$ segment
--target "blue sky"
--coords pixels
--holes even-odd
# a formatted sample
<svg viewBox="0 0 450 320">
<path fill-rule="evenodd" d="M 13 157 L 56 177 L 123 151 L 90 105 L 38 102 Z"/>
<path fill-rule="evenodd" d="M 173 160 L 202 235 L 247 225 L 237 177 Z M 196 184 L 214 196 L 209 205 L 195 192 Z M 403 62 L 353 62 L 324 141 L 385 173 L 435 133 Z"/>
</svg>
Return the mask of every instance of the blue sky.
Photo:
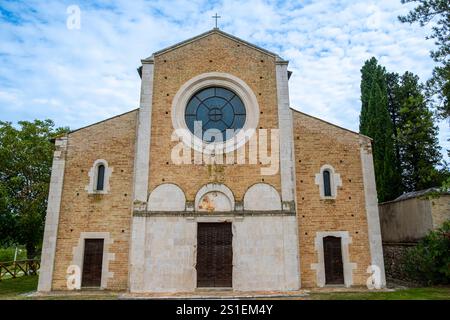
<svg viewBox="0 0 450 320">
<path fill-rule="evenodd" d="M 212 14 L 219 12 L 219 26 L 222 30 L 275 52 L 290 62 L 289 67 L 294 73 L 290 80 L 291 107 L 353 130 L 358 130 L 360 106 L 360 69 L 366 59 L 374 56 L 390 71 L 402 73 L 408 70 L 419 75 L 422 81 L 429 78 L 434 64 L 428 53 L 434 46 L 432 40 L 424 39 L 429 30 L 416 25 L 402 24 L 396 19 L 399 14 L 405 14 L 413 6 L 400 4 L 400 0 L 368 0 L 268 1 L 258 0 L 240 1 L 166 0 L 144 1 L 140 0 L 98 1 L 15 1 L 1 0 L 0 5 L 0 119 L 10 121 L 51 118 L 60 126 L 69 126 L 73 129 L 116 115 L 138 107 L 140 86 L 137 70 L 141 59 L 149 56 L 153 52 L 211 29 L 214 25 Z M 78 5 L 81 11 L 81 29 L 75 30 L 66 28 L 67 8 L 71 5 Z M 450 145 L 446 140 L 450 135 L 447 123 L 440 123 L 440 145 L 448 149 Z"/>
</svg>

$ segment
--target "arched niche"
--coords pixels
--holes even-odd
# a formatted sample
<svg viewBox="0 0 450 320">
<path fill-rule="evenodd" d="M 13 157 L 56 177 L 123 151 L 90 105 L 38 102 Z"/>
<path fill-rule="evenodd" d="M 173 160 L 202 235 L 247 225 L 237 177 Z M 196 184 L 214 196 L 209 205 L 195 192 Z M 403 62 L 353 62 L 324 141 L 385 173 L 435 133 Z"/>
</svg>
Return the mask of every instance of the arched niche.
<svg viewBox="0 0 450 320">
<path fill-rule="evenodd" d="M 257 183 L 250 187 L 247 191 L 244 196 L 244 201 L 243 205 L 245 210 L 256 211 L 260 211 L 281 210 L 282 208 L 281 200 L 279 194 L 275 188 L 268 184 L 262 183 Z"/>
<path fill-rule="evenodd" d="M 147 209 L 150 211 L 184 211 L 186 206 L 186 199 L 183 191 L 177 185 L 168 183 L 166 184 L 162 184 L 156 187 L 151 193 L 148 199 Z"/>
<path fill-rule="evenodd" d="M 235 206 L 235 202 L 233 194 L 229 188 L 222 184 L 211 183 L 204 186 L 197 192 L 195 199 L 195 211 L 213 212 L 215 211 L 220 212 L 229 211 L 233 211 Z"/>
</svg>

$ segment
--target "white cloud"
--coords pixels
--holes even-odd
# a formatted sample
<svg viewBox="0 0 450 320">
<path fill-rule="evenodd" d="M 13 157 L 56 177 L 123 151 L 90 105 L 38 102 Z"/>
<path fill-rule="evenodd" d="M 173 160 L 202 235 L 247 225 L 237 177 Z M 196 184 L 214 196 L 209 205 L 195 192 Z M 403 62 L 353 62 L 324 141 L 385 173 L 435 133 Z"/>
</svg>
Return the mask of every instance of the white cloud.
<svg viewBox="0 0 450 320">
<path fill-rule="evenodd" d="M 139 100 L 139 78 L 136 71 L 141 59 L 162 48 L 209 30 L 214 26 L 211 17 L 216 12 L 222 16 L 218 24 L 223 30 L 275 52 L 290 61 L 289 69 L 295 72 L 290 81 L 291 106 L 353 130 L 357 130 L 360 105 L 360 70 L 365 60 L 374 55 L 389 70 L 402 73 L 407 70 L 418 74 L 424 82 L 430 75 L 434 64 L 428 54 L 434 43 L 424 39 L 428 29 L 400 23 L 396 16 L 406 13 L 413 5 L 402 5 L 399 0 L 371 0 L 351 1 L 324 0 L 318 1 L 232 0 L 226 1 L 184 0 L 168 1 L 120 0 L 113 2 L 51 1 L 3 2 L 0 12 L 0 107 L 2 119 L 11 121 L 39 118 L 53 118 L 58 125 L 68 125 L 74 129 L 137 107 Z M 81 30 L 66 29 L 67 6 L 78 3 L 81 10 Z M 448 135 L 448 126 L 442 125 L 440 140 L 444 148 L 450 148 L 444 137 Z"/>
</svg>

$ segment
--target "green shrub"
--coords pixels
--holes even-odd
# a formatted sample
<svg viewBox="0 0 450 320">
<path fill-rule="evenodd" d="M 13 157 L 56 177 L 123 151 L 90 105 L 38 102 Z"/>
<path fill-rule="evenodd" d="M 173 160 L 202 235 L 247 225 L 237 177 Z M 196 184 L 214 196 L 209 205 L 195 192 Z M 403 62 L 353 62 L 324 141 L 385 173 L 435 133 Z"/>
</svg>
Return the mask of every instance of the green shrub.
<svg viewBox="0 0 450 320">
<path fill-rule="evenodd" d="M 15 247 L 8 247 L 4 248 L 0 247 L 0 262 L 6 262 L 13 261 L 14 259 L 15 251 Z M 18 249 L 17 258 L 15 259 L 20 260 L 27 259 L 26 256 L 26 251 L 24 248 L 20 247 Z"/>
<path fill-rule="evenodd" d="M 448 220 L 438 229 L 429 232 L 426 237 L 421 240 L 417 246 L 408 251 L 405 255 L 403 264 L 405 273 L 413 280 L 429 285 L 438 284 L 450 284 L 450 220 Z"/>
</svg>

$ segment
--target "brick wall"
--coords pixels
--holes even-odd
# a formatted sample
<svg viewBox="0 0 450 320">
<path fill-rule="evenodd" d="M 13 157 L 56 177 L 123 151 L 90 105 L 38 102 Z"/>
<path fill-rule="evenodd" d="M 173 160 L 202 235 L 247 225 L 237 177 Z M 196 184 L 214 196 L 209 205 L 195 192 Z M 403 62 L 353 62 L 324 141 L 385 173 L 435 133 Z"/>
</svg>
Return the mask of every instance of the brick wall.
<svg viewBox="0 0 450 320">
<path fill-rule="evenodd" d="M 113 277 L 109 279 L 107 285 L 107 289 L 126 289 L 128 278 L 128 258 L 130 231 L 134 150 L 136 130 L 137 109 L 130 112 L 82 129 L 69 134 L 62 199 L 61 204 L 53 280 L 53 290 L 66 289 L 66 271 L 73 258 L 73 248 L 77 246 L 81 232 L 109 232 L 113 242 L 109 247 L 109 253 L 115 254 L 115 259 L 109 263 L 109 271 L 114 273 Z M 88 173 L 96 159 L 105 159 L 113 170 L 110 180 L 110 192 L 105 195 L 89 195 L 85 188 L 89 183 Z"/>
<path fill-rule="evenodd" d="M 198 190 L 204 185 L 210 182 L 220 182 L 225 184 L 233 191 L 236 201 L 241 201 L 245 192 L 251 185 L 263 181 L 272 185 L 280 192 L 280 175 L 260 176 L 260 165 L 218 165 L 214 166 L 202 165 L 176 165 L 171 163 L 171 150 L 177 143 L 170 140 L 173 129 L 171 117 L 172 99 L 183 84 L 195 76 L 208 72 L 222 72 L 231 74 L 245 81 L 256 95 L 260 109 L 259 127 L 269 129 L 278 127 L 276 82 L 275 71 L 275 58 L 264 53 L 232 40 L 219 34 L 211 34 L 194 42 L 164 53 L 155 57 L 150 161 L 149 192 L 162 183 L 175 183 L 183 190 L 188 201 L 193 201 Z"/>
<path fill-rule="evenodd" d="M 114 274 L 106 286 L 110 289 L 126 289 L 128 277 L 128 260 L 135 146 L 137 110 L 125 114 L 71 133 L 69 137 L 53 279 L 53 289 L 64 289 L 66 285 L 66 270 L 73 260 L 73 248 L 77 246 L 81 232 L 109 232 L 113 242 L 108 250 L 116 256 L 110 263 L 108 271 Z M 215 71 L 229 73 L 245 81 L 255 93 L 260 107 L 260 119 L 258 127 L 266 129 L 278 128 L 277 93 L 275 70 L 275 58 L 218 34 L 212 34 L 194 42 L 156 56 L 155 60 L 153 96 L 149 185 L 149 192 L 162 183 L 175 183 L 183 190 L 188 201 L 193 201 L 198 190 L 208 182 L 221 182 L 228 186 L 234 194 L 236 201 L 242 201 L 245 192 L 251 185 L 263 181 L 274 186 L 281 195 L 280 175 L 262 176 L 260 172 L 261 165 L 174 165 L 171 161 L 171 148 L 179 142 L 171 142 L 172 127 L 171 114 L 172 99 L 182 84 L 198 74 Z M 312 287 L 316 285 L 316 272 L 310 268 L 312 263 L 317 263 L 317 253 L 314 248 L 315 233 L 319 231 L 348 231 L 354 242 L 349 246 L 350 262 L 357 263 L 357 269 L 353 271 L 353 284 L 364 285 L 368 275 L 365 270 L 370 263 L 369 245 L 360 151 L 360 136 L 354 133 L 300 113 L 294 111 L 294 134 L 300 254 L 302 287 Z M 113 169 L 110 181 L 111 191 L 105 195 L 89 195 L 85 189 L 89 182 L 88 172 L 96 159 L 105 159 Z M 335 200 L 320 200 L 319 188 L 315 183 L 315 175 L 323 164 L 331 164 L 343 180 Z"/>
<path fill-rule="evenodd" d="M 294 112 L 294 137 L 296 164 L 297 207 L 299 230 L 300 261 L 302 287 L 316 287 L 316 271 L 311 269 L 311 263 L 318 263 L 314 243 L 316 232 L 323 231 L 348 231 L 352 241 L 349 247 L 350 262 L 357 263 L 357 269 L 353 271 L 353 285 L 365 285 L 368 276 L 366 270 L 370 263 L 368 232 L 360 151 L 359 135 L 299 112 Z M 319 197 L 319 186 L 315 184 L 315 176 L 324 164 L 330 164 L 340 176 L 342 180 L 342 187 L 338 187 L 336 200 L 324 200 Z"/>
</svg>

